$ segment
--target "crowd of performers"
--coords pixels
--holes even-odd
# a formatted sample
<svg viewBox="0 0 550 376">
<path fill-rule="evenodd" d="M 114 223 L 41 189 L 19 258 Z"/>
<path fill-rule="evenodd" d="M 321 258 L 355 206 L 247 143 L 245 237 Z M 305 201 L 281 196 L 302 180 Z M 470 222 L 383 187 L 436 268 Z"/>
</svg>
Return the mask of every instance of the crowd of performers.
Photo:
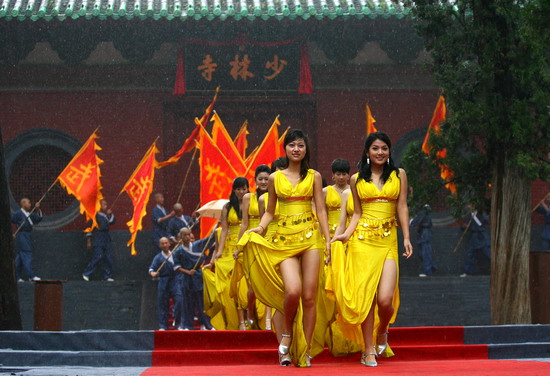
<svg viewBox="0 0 550 376">
<path fill-rule="evenodd" d="M 205 328 L 212 327 L 219 330 L 273 329 L 277 335 L 280 365 L 310 366 L 313 358 L 327 346 L 334 355 L 342 355 L 362 351 L 361 363 L 370 367 L 377 366 L 377 357 L 394 355 L 388 344 L 388 326 L 395 321 L 399 304 L 397 223 L 402 229 L 404 248 L 403 257 L 410 258 L 413 252 L 409 234 L 409 217 L 407 205 L 407 177 L 405 171 L 394 166 L 391 156 L 391 141 L 385 133 L 375 132 L 367 136 L 356 174 L 350 177 L 349 161 L 337 158 L 332 165 L 334 184 L 323 188 L 321 175 L 309 167 L 308 136 L 298 129 L 287 132 L 284 142 L 286 156 L 277 160 L 271 168 L 265 165 L 259 166 L 255 172 L 256 193 L 249 192 L 249 182 L 241 177 L 234 179 L 230 198 L 222 212 L 219 228 L 206 238 L 193 243 L 190 239 L 194 218 L 181 218 L 187 224 L 172 241 L 182 243 L 170 254 L 170 237 L 161 237 L 158 244 L 161 251 L 155 258 L 150 269 L 151 276 L 160 278 L 159 287 L 160 327 L 166 329 L 168 313 L 168 297 L 172 296 L 176 305 L 187 300 L 197 303 L 175 313 L 177 328 L 189 329 L 194 315 L 205 313 L 200 324 Z M 160 226 L 172 215 L 160 210 L 155 220 Z M 204 262 L 202 249 L 213 248 L 211 259 Z M 162 208 L 162 199 L 159 195 L 157 201 Z M 200 263 L 205 263 L 200 277 Z"/>
<path fill-rule="evenodd" d="M 193 330 L 196 316 L 202 329 L 234 330 L 259 329 L 274 330 L 277 336 L 280 365 L 310 366 L 313 358 L 327 346 L 335 356 L 361 351 L 361 363 L 370 367 L 377 366 L 377 357 L 394 355 L 388 343 L 388 326 L 395 321 L 399 305 L 398 282 L 399 278 L 397 225 L 402 226 L 404 257 L 409 258 L 413 252 L 410 240 L 407 201 L 407 177 L 405 171 L 394 166 L 391 154 L 391 141 L 385 133 L 373 132 L 366 138 L 357 173 L 350 177 L 350 165 L 346 160 L 336 159 L 332 165 L 334 184 L 323 188 L 321 175 L 309 167 L 310 150 L 307 135 L 296 128 L 287 133 L 284 140 L 285 156 L 275 161 L 271 167 L 264 165 L 258 167 L 255 174 L 256 193 L 249 192 L 249 182 L 241 177 L 234 179 L 229 201 L 222 211 L 219 227 L 204 239 L 194 241 L 192 230 L 199 218 L 184 215 L 181 204 L 176 204 L 169 213 L 164 207 L 164 196 L 158 193 L 154 197 L 156 205 L 153 210 L 153 245 L 158 251 L 149 268 L 150 277 L 157 279 L 158 322 L 161 330 L 168 329 L 169 299 L 173 299 L 172 315 L 176 329 Z M 82 277 L 87 281 L 98 265 L 103 262 L 104 280 L 113 281 L 112 249 L 109 228 L 116 220 L 103 199 L 96 218 L 98 225 L 88 242 L 88 247 L 93 249 L 93 256 Z M 30 216 L 31 202 L 23 198 L 21 210 L 12 216 L 12 222 L 20 227 L 17 237 L 17 278 L 21 281 L 22 271 L 31 279 L 38 280 L 31 267 L 32 243 L 30 239 L 31 228 L 43 218 L 39 209 Z"/>
<path fill-rule="evenodd" d="M 278 352 L 280 365 L 310 366 L 313 358 L 327 347 L 337 356 L 362 351 L 361 363 L 369 367 L 377 366 L 377 356 L 392 356 L 393 352 L 388 343 L 388 327 L 395 321 L 399 306 L 399 274 L 397 225 L 402 228 L 404 257 L 410 258 L 414 252 L 410 241 L 407 199 L 407 174 L 393 163 L 390 138 L 382 132 L 371 133 L 366 139 L 356 173 L 350 177 L 350 163 L 338 158 L 332 162 L 333 184 L 323 188 L 321 175 L 309 167 L 308 135 L 295 128 L 287 133 L 284 140 L 286 156 L 274 161 L 271 167 L 260 165 L 255 172 L 256 193 L 249 192 L 249 183 L 243 176 L 234 179 L 229 202 L 223 208 L 219 225 L 206 238 L 195 241 L 192 230 L 199 222 L 197 215 L 186 216 L 178 202 L 169 213 L 164 207 L 164 196 L 158 192 L 154 197 L 156 205 L 153 209 L 153 245 L 158 251 L 149 268 L 149 275 L 157 281 L 158 321 L 160 330 L 168 329 L 169 299 L 173 299 L 172 315 L 176 329 L 193 330 L 197 318 L 201 329 L 235 330 L 260 329 L 274 330 L 279 343 Z M 98 225 L 88 239 L 88 248 L 93 248 L 93 256 L 82 276 L 87 281 L 98 265 L 103 262 L 104 280 L 113 281 L 113 265 L 109 226 L 115 223 L 115 218 L 104 199 L 96 218 Z M 18 226 L 16 269 L 18 281 L 24 272 L 30 280 L 41 280 L 32 269 L 32 242 L 30 236 L 33 226 L 42 220 L 39 204 L 31 214 L 31 201 L 24 197 L 21 201 L 21 210 L 12 214 L 12 222 Z M 432 228 L 427 209 L 416 221 L 419 228 Z M 472 221 L 481 228 L 488 219 L 472 210 Z M 539 210 L 548 217 L 548 206 L 544 199 Z M 487 242 L 480 235 L 478 241 L 485 250 Z M 435 268 L 431 263 L 425 273 L 430 274 Z M 425 250 L 420 246 L 422 256 L 431 252 Z"/>
</svg>

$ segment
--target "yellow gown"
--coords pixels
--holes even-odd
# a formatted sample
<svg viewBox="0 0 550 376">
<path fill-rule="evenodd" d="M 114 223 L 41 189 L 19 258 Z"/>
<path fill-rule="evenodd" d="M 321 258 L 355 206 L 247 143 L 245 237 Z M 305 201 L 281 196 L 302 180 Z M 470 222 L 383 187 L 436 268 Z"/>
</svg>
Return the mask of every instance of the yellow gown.
<svg viewBox="0 0 550 376">
<path fill-rule="evenodd" d="M 279 264 L 288 258 L 299 256 L 310 250 L 324 248 L 324 241 L 319 231 L 317 222 L 313 212 L 311 200 L 313 195 L 314 171 L 310 169 L 306 177 L 293 186 L 283 173 L 276 171 L 274 184 L 276 193 L 278 197 L 279 213 L 276 231 L 266 233 L 265 238 L 256 233 L 245 233 L 238 244 L 247 252 L 251 252 L 253 260 L 250 266 L 250 281 L 258 299 L 268 306 L 284 312 L 284 284 L 280 273 Z M 296 365 L 302 367 L 306 366 L 306 357 L 307 347 L 303 327 L 303 311 L 300 303 L 294 322 L 290 353 Z"/>
<path fill-rule="evenodd" d="M 330 329 L 330 325 L 335 316 L 335 306 L 334 299 L 330 300 L 325 290 L 326 279 L 330 268 L 324 262 L 327 256 L 326 251 L 320 261 L 319 287 L 316 306 L 317 308 L 317 313 L 315 329 L 311 346 L 310 355 L 315 356 L 322 352 L 326 345 L 333 354 L 340 354 L 342 351 L 339 344 L 345 341 L 341 332 L 334 332 Z M 331 237 L 333 236 L 340 219 L 341 201 L 341 197 L 333 186 L 328 186 L 326 190 L 325 201 L 325 205 L 327 209 L 328 224 Z M 341 338 L 333 338 L 335 334 Z"/>
<path fill-rule="evenodd" d="M 202 275 L 205 280 L 205 311 L 211 318 L 212 326 L 218 330 L 237 330 L 239 326 L 239 320 L 237 314 L 237 303 L 230 293 L 231 287 L 231 279 L 235 265 L 235 261 L 233 254 L 236 248 L 240 227 L 240 220 L 232 207 L 228 213 L 227 217 L 228 225 L 228 231 L 221 257 L 215 262 L 215 272 L 206 269 Z M 208 305 L 206 298 L 208 294 Z M 209 292 L 206 292 L 207 287 Z"/>
<path fill-rule="evenodd" d="M 337 323 L 345 336 L 360 346 L 362 351 L 366 351 L 360 324 L 365 321 L 375 297 L 385 260 L 390 259 L 395 260 L 398 269 L 398 253 L 396 219 L 396 201 L 400 192 L 400 180 L 393 171 L 381 191 L 371 182 L 367 182 L 362 179 L 357 181 L 356 187 L 362 206 L 362 215 L 354 232 L 347 244 L 344 272 L 337 277 L 332 276 L 333 291 L 337 302 Z M 397 280 L 393 298 L 394 313 L 389 323 L 394 323 L 399 307 L 399 293 Z M 376 344 L 376 334 L 378 330 L 379 319 L 377 310 L 375 305 L 375 311 L 373 340 Z M 394 355 L 389 345 L 384 355 L 388 357 Z M 338 255 L 333 254 L 338 264 Z M 397 269 L 397 279 L 399 274 Z"/>
<path fill-rule="evenodd" d="M 331 264 L 326 267 L 325 272 L 326 274 L 325 291 L 327 298 L 335 302 L 335 311 L 329 326 L 327 337 L 327 344 L 331 352 L 335 356 L 343 356 L 360 351 L 361 347 L 356 343 L 345 337 L 341 329 L 336 320 L 337 316 L 341 310 L 338 303 L 342 302 L 342 288 L 345 288 L 340 278 L 344 278 L 346 262 L 347 245 L 340 242 L 335 242 L 331 244 Z M 346 212 L 348 219 L 347 224 L 354 213 L 353 196 L 349 193 L 346 203 Z"/>
<path fill-rule="evenodd" d="M 248 256 L 248 252 L 241 252 L 237 260 L 231 279 L 230 297 L 237 297 L 238 309 L 244 310 L 248 309 L 248 295 L 249 265 L 250 261 Z M 248 230 L 257 227 L 260 222 L 258 199 L 257 193 L 251 193 L 250 197 L 248 213 Z M 259 322 L 257 323 L 260 329 L 265 329 L 265 317 L 266 313 L 264 304 L 257 300 L 256 301 L 256 311 Z"/>
</svg>

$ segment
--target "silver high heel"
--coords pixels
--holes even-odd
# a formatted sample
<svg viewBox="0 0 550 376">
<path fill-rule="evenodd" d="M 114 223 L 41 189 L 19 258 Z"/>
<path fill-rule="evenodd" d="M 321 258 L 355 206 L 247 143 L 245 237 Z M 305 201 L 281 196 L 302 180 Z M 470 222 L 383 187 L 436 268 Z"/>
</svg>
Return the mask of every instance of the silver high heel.
<svg viewBox="0 0 550 376">
<path fill-rule="evenodd" d="M 279 358 L 279 362 L 281 366 L 289 366 L 291 363 L 291 359 L 292 359 L 289 353 L 289 349 L 290 345 L 286 346 L 285 345 L 279 344 L 278 351 Z M 290 338 L 293 337 L 289 334 L 282 334 L 281 336 L 284 338 Z"/>
<path fill-rule="evenodd" d="M 378 356 L 382 356 L 386 351 L 388 344 L 388 331 L 385 331 L 385 332 L 381 334 L 379 333 L 377 337 L 376 351 Z M 381 336 L 384 336 L 385 338 L 385 343 L 380 345 L 379 340 Z"/>
<path fill-rule="evenodd" d="M 363 352 L 361 358 L 361 364 L 362 364 L 368 367 L 377 367 L 378 365 L 377 361 L 376 360 L 377 354 L 374 352 L 368 353 Z M 367 357 L 371 355 L 375 357 L 375 360 L 369 361 L 367 361 Z M 375 350 L 374 346 L 373 349 L 374 350 Z"/>
<path fill-rule="evenodd" d="M 246 331 L 247 329 L 246 321 L 241 321 L 239 324 L 239 330 Z M 245 326 L 244 327 L 244 328 L 241 327 Z"/>
<path fill-rule="evenodd" d="M 312 356 L 308 355 L 310 354 L 308 353 L 305 354 L 306 360 L 306 367 L 311 367 L 311 364 Z"/>
</svg>

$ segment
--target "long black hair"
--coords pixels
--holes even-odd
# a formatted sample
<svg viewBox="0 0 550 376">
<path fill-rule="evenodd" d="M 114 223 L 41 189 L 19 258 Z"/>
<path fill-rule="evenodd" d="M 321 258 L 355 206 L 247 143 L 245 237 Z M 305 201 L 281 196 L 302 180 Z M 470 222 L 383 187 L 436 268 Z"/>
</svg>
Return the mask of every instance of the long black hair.
<svg viewBox="0 0 550 376">
<path fill-rule="evenodd" d="M 369 134 L 365 141 L 364 148 L 361 159 L 358 165 L 359 172 L 358 179 L 363 179 L 367 182 L 372 181 L 372 174 L 370 165 L 368 157 L 370 147 L 375 140 L 380 140 L 387 144 L 390 151 L 389 156 L 389 163 L 385 163 L 383 169 L 381 177 L 382 183 L 385 183 L 389 178 L 392 172 L 396 170 L 396 175 L 399 176 L 399 170 L 394 164 L 392 157 L 391 150 L 391 141 L 388 135 L 382 132 L 374 132 Z"/>
<path fill-rule="evenodd" d="M 243 187 L 249 188 L 249 183 L 247 179 L 243 177 L 238 177 L 234 179 L 232 185 L 232 189 L 230 197 L 226 207 L 229 214 L 230 209 L 233 208 L 237 214 L 238 218 L 240 219 L 242 218 L 242 214 L 240 206 L 239 198 L 237 196 L 235 192 L 236 189 Z"/>
<path fill-rule="evenodd" d="M 304 157 L 301 162 L 300 171 L 300 176 L 302 180 L 307 176 L 309 168 L 310 149 L 309 147 L 307 134 L 299 129 L 291 129 L 286 135 L 284 139 L 284 144 L 285 152 L 286 154 L 286 146 L 290 143 L 298 139 L 303 139 L 306 147 L 306 152 Z M 285 156 L 286 160 L 286 165 L 288 168 L 289 160 L 287 156 Z"/>
<path fill-rule="evenodd" d="M 255 179 L 257 178 L 260 173 L 267 173 L 268 175 L 271 174 L 271 169 L 268 165 L 264 164 L 260 164 L 262 165 L 257 166 L 255 170 Z M 260 191 L 257 187 L 256 191 L 258 198 L 262 195 L 268 191 Z"/>
</svg>

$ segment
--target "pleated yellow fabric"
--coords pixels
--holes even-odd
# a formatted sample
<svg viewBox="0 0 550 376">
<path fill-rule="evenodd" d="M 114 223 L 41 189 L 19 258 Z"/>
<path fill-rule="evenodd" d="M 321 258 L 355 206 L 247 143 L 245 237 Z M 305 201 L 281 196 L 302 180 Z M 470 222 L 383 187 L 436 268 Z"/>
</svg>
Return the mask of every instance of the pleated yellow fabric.
<svg viewBox="0 0 550 376">
<path fill-rule="evenodd" d="M 312 211 L 311 198 L 313 194 L 314 170 L 309 170 L 307 176 L 294 187 L 280 171 L 275 172 L 275 190 L 279 199 L 279 212 L 276 231 L 268 232 L 264 238 L 256 233 L 245 233 L 238 245 L 251 254 L 250 273 L 250 281 L 258 299 L 268 306 L 284 312 L 284 286 L 278 265 L 288 258 L 298 256 L 310 250 L 324 248 L 324 241 L 318 229 L 318 224 Z M 306 365 L 306 357 L 307 347 L 303 327 L 303 311 L 300 303 L 294 322 L 290 353 L 297 366 L 302 367 Z"/>
<path fill-rule="evenodd" d="M 324 287 L 327 298 L 335 303 L 335 309 L 330 321 L 327 336 L 327 345 L 334 356 L 343 356 L 360 351 L 361 347 L 350 339 L 346 338 L 336 320 L 337 315 L 340 311 L 338 304 L 342 299 L 343 278 L 345 273 L 347 246 L 340 242 L 331 243 L 331 264 L 326 266 L 325 271 L 326 275 L 326 279 Z M 346 209 L 348 220 L 353 214 L 354 209 L 353 204 L 353 196 L 349 193 L 346 204 Z"/>
<path fill-rule="evenodd" d="M 212 325 L 218 330 L 237 330 L 239 325 L 237 313 L 237 301 L 230 295 L 231 283 L 231 279 L 235 266 L 235 261 L 233 254 L 236 249 L 240 226 L 240 220 L 232 207 L 228 213 L 227 217 L 228 225 L 228 231 L 221 257 L 215 262 L 215 273 L 207 270 L 202 274 L 205 281 L 205 290 L 208 288 L 208 296 L 216 294 L 213 299 L 213 303 L 209 303 L 208 310 L 205 307 L 205 312 L 214 319 Z M 244 299 L 246 303 L 247 287 L 244 292 Z M 212 284 L 215 288 L 215 292 L 210 291 Z M 222 319 L 215 318 L 220 312 Z M 243 298 L 239 287 L 239 297 Z M 205 291 L 205 298 L 207 294 Z"/>
<path fill-rule="evenodd" d="M 235 264 L 235 268 L 232 275 L 231 280 L 230 297 L 237 297 L 237 308 L 244 310 L 248 309 L 249 272 L 249 257 L 247 257 L 247 252 L 241 252 Z M 250 197 L 248 213 L 248 219 L 249 223 L 248 230 L 257 227 L 260 222 L 258 199 L 257 193 L 251 193 Z M 258 320 L 257 324 L 260 329 L 265 328 L 265 322 L 266 308 L 264 304 L 257 300 L 256 301 L 255 305 Z"/>
<path fill-rule="evenodd" d="M 333 265 L 329 289 L 337 301 L 337 324 L 345 336 L 360 346 L 362 351 L 366 351 L 360 325 L 366 318 L 376 295 L 377 289 L 385 260 L 390 259 L 395 260 L 398 269 L 398 254 L 396 220 L 396 201 L 400 192 L 400 180 L 394 171 L 380 190 L 371 182 L 366 182 L 362 179 L 357 182 L 356 187 L 362 206 L 362 215 L 353 235 L 345 246 L 337 242 L 333 244 L 332 259 Z M 397 282 L 393 300 L 394 314 L 389 323 L 395 322 L 400 302 Z M 379 322 L 377 310 L 375 306 L 374 340 L 375 342 Z M 388 347 L 384 356 L 393 356 L 393 351 Z"/>
</svg>

